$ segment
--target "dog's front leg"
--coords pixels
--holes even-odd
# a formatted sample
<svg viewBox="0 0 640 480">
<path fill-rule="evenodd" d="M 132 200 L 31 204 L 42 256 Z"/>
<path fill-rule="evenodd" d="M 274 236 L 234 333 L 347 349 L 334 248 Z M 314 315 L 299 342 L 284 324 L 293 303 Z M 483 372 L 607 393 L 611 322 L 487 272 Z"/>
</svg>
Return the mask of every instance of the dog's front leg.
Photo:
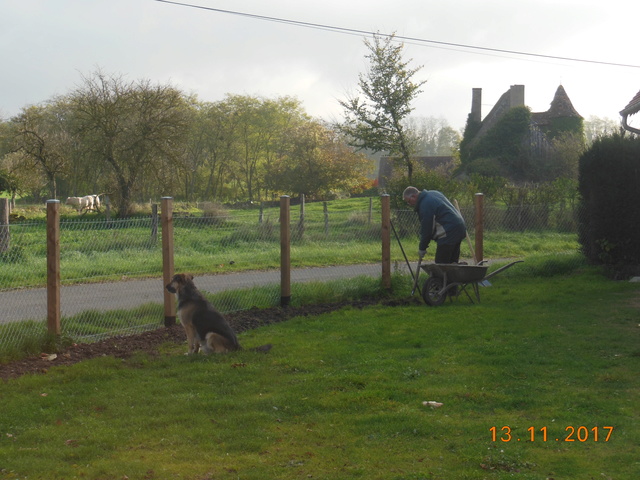
<svg viewBox="0 0 640 480">
<path fill-rule="evenodd" d="M 200 344 L 197 338 L 193 337 L 188 340 L 188 353 L 189 355 L 198 353 L 200 348 Z"/>
</svg>

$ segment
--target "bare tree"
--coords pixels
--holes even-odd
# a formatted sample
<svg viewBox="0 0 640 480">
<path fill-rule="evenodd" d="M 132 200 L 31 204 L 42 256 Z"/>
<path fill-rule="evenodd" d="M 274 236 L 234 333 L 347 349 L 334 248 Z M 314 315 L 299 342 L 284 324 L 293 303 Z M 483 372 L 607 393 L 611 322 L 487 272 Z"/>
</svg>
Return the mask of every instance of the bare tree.
<svg viewBox="0 0 640 480">
<path fill-rule="evenodd" d="M 108 76 L 99 71 L 88 77 L 83 77 L 83 85 L 70 94 L 69 98 L 75 114 L 75 126 L 87 153 L 87 161 L 107 163 L 111 170 L 111 177 L 106 179 L 103 187 L 114 195 L 120 216 L 127 216 L 130 211 L 134 193 L 141 188 L 146 176 L 152 176 L 164 171 L 163 167 L 177 159 L 183 153 L 188 126 L 188 103 L 183 94 L 172 86 L 162 85 L 153 85 L 147 80 L 135 82 L 125 82 L 122 77 Z"/>
<path fill-rule="evenodd" d="M 57 198 L 57 180 L 67 170 L 69 163 L 68 153 L 70 149 L 71 137 L 67 129 L 67 107 L 62 101 L 26 107 L 11 121 L 13 137 L 12 152 L 21 154 L 16 157 L 20 160 L 21 168 L 28 171 L 39 171 L 46 177 L 50 198 Z"/>
</svg>

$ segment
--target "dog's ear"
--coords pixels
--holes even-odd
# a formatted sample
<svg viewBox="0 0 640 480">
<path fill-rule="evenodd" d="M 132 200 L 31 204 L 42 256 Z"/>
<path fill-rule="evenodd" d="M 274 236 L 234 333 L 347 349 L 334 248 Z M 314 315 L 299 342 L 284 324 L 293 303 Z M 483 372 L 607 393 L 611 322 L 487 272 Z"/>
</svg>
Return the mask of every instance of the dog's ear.
<svg viewBox="0 0 640 480">
<path fill-rule="evenodd" d="M 192 274 L 188 273 L 184 274 L 184 276 L 186 280 L 193 281 L 194 277 Z"/>
</svg>

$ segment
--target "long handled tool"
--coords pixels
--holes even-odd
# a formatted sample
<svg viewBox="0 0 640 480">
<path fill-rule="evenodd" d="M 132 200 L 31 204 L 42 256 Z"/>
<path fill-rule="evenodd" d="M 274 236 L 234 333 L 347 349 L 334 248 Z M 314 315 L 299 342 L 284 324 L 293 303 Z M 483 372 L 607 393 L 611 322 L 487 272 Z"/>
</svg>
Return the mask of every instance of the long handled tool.
<svg viewBox="0 0 640 480">
<path fill-rule="evenodd" d="M 411 266 L 406 255 L 403 247 L 399 237 L 393 224 L 393 222 L 390 222 L 393 232 L 397 241 L 399 245 L 404 258 L 412 277 L 415 282 L 415 276 L 411 268 Z"/>
<path fill-rule="evenodd" d="M 466 231 L 466 236 L 467 242 L 471 252 L 474 264 L 474 265 L 477 264 L 477 259 L 475 253 L 468 231 Z M 460 214 L 461 216 L 461 211 L 457 200 L 454 199 L 454 204 L 456 208 Z"/>
<path fill-rule="evenodd" d="M 469 235 L 468 230 L 464 233 L 466 233 L 466 237 L 468 244 L 470 250 L 473 258 L 474 265 L 477 265 L 478 263 L 472 243 Z M 478 282 L 478 286 L 479 285 L 486 287 L 491 286 L 491 284 L 488 280 L 488 278 L 486 278 Z M 458 202 L 454 198 L 454 204 L 459 213 L 461 214 L 460 208 Z"/>
<path fill-rule="evenodd" d="M 422 257 L 420 257 L 417 266 L 416 273 L 414 277 L 414 283 L 413 288 L 411 294 L 413 296 L 417 288 L 419 275 L 420 269 L 421 269 Z"/>
</svg>

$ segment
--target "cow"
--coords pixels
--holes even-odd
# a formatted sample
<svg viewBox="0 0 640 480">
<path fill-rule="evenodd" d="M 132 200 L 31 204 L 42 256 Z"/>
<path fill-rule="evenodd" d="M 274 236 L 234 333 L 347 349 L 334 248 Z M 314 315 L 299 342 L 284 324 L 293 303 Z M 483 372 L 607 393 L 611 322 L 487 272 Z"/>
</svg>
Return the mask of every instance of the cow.
<svg viewBox="0 0 640 480">
<path fill-rule="evenodd" d="M 82 210 L 89 211 L 95 211 L 100 205 L 99 195 L 88 195 L 81 197 L 68 197 L 65 204 L 75 207 L 79 214 Z"/>
<path fill-rule="evenodd" d="M 93 195 L 94 201 L 94 207 L 96 211 L 100 212 L 101 203 L 100 199 L 100 195 L 103 195 L 101 194 L 96 194 L 98 195 Z"/>
</svg>

